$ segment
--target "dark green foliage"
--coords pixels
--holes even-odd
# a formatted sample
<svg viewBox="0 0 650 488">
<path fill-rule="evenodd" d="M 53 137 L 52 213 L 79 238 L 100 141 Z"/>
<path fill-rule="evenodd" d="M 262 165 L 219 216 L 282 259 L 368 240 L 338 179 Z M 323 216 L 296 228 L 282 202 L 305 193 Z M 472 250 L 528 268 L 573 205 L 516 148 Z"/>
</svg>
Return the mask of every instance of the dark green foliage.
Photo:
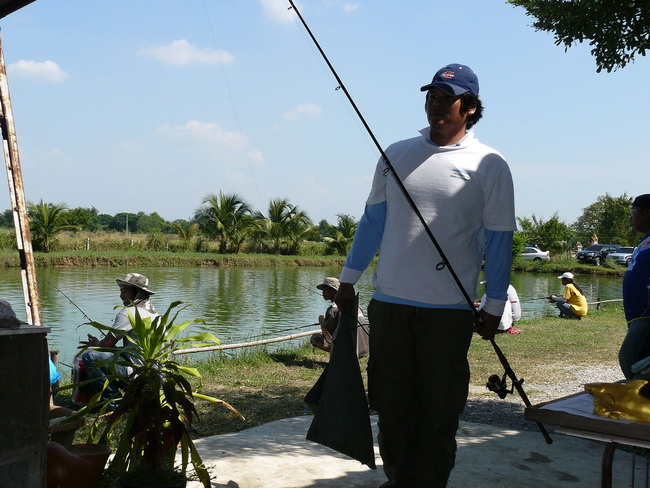
<svg viewBox="0 0 650 488">
<path fill-rule="evenodd" d="M 626 245 L 636 245 L 639 236 L 631 229 L 630 221 L 632 199 L 625 194 L 615 198 L 606 194 L 599 197 L 596 202 L 583 209 L 583 213 L 573 225 L 574 230 L 579 241 L 586 245 L 596 235 L 600 243 L 608 243 Z"/>
<path fill-rule="evenodd" d="M 526 9 L 526 15 L 537 18 L 532 25 L 537 30 L 555 33 L 555 45 L 564 45 L 566 50 L 577 43 L 588 42 L 592 48 L 591 53 L 595 58 L 598 73 L 604 69 L 608 72 L 621 68 L 634 61 L 635 55 L 645 56 L 646 50 L 650 48 L 650 38 L 648 26 L 650 25 L 650 2 L 642 0 L 509 0 L 509 3 Z"/>
<path fill-rule="evenodd" d="M 571 242 L 573 237 L 573 233 L 570 227 L 559 219 L 559 217 L 556 212 L 550 219 L 546 220 L 537 217 L 533 214 L 531 218 L 517 218 L 521 234 L 525 237 L 525 242 L 531 243 L 536 245 L 545 251 L 549 251 L 551 255 L 565 252 L 572 246 Z"/>
</svg>

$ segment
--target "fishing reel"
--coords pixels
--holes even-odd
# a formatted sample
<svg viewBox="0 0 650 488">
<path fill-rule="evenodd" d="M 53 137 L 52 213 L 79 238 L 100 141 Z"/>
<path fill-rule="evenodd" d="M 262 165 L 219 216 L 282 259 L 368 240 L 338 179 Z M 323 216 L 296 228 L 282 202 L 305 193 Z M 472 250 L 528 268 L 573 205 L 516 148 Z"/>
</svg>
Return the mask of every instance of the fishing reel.
<svg viewBox="0 0 650 488">
<path fill-rule="evenodd" d="M 500 377 L 496 374 L 490 375 L 486 384 L 486 388 L 491 391 L 497 394 L 501 399 L 505 399 L 508 394 L 512 394 L 514 392 L 515 386 L 519 386 L 523 383 L 523 379 L 518 380 L 516 385 L 514 381 L 512 385 L 508 390 L 507 377 L 507 373 L 504 373 L 502 377 Z"/>
</svg>

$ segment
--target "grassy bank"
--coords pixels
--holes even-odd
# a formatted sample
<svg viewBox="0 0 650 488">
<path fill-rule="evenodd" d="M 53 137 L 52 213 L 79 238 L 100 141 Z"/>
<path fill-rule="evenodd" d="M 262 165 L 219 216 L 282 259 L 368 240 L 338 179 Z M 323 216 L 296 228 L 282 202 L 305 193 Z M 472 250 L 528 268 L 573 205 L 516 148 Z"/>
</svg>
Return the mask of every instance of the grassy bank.
<svg viewBox="0 0 650 488">
<path fill-rule="evenodd" d="M 318 254 L 290 256 L 281 255 L 244 253 L 234 254 L 222 254 L 206 252 L 177 252 L 134 250 L 124 251 L 100 251 L 73 250 L 45 253 L 34 253 L 35 265 L 40 268 L 55 267 L 119 267 L 123 266 L 142 267 L 210 267 L 221 266 L 252 267 L 343 266 L 346 257 L 338 255 L 324 255 Z M 566 271 L 570 271 L 577 275 L 611 275 L 622 276 L 626 268 L 621 266 L 606 264 L 599 266 L 578 264 L 574 258 L 555 260 L 545 263 L 537 263 L 515 259 L 511 270 L 519 272 L 546 273 L 560 274 Z M 19 253 L 12 251 L 0 250 L 0 267 L 20 267 Z"/>
<path fill-rule="evenodd" d="M 327 353 L 306 346 L 295 350 L 268 353 L 263 349 L 250 350 L 246 354 L 235 356 L 218 353 L 211 358 L 194 363 L 203 375 L 203 392 L 230 402 L 246 417 L 246 421 L 238 420 L 224 409 L 205 402 L 196 402 L 200 415 L 197 436 L 201 437 L 237 431 L 276 420 L 305 414 L 304 396 L 320 375 L 328 360 Z M 533 404 L 538 390 L 529 386 L 546 382 L 556 382 L 568 376 L 575 367 L 600 366 L 616 366 L 618 350 L 626 330 L 621 304 L 613 303 L 598 311 L 594 311 L 581 321 L 572 321 L 551 317 L 519 322 L 515 328 L 522 333 L 498 335 L 497 341 L 519 378 L 525 378 L 524 386 Z M 477 388 L 477 395 L 496 396 L 483 388 L 489 375 L 503 373 L 503 369 L 489 343 L 475 335 L 470 349 L 470 361 L 472 373 L 471 384 Z M 60 405 L 69 405 L 69 396 L 59 395 L 54 401 Z M 77 442 L 82 442 L 87 432 L 78 431 Z M 364 372 L 368 360 L 363 358 L 361 366 Z"/>
<path fill-rule="evenodd" d="M 237 254 L 153 252 L 149 251 L 61 251 L 63 252 L 34 253 L 36 267 L 118 267 L 122 266 L 143 267 L 203 267 L 226 266 L 251 267 L 332 266 L 343 265 L 346 257 L 338 256 L 290 256 L 263 254 Z M 0 267 L 20 267 L 20 262 L 18 252 L 1 251 L 0 256 Z"/>
</svg>

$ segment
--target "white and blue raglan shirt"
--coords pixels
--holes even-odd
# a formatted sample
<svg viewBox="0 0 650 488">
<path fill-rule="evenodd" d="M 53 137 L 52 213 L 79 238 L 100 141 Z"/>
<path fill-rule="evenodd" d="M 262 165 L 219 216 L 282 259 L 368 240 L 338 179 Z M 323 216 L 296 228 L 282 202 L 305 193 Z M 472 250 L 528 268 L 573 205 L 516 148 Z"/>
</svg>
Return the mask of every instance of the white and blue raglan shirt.
<svg viewBox="0 0 650 488">
<path fill-rule="evenodd" d="M 485 270 L 488 287 L 485 311 L 494 315 L 501 315 L 507 296 L 512 255 L 512 234 L 516 229 L 513 182 L 507 163 L 499 153 L 482 143 L 470 131 L 457 145 L 440 147 L 428 139 L 429 127 L 420 131 L 421 136 L 397 142 L 384 151 L 470 297 L 475 299 L 482 258 L 485 250 Z M 470 308 L 447 268 L 435 269 L 442 259 L 381 157 L 376 169 L 370 194 L 351 249 L 340 277 L 340 281 L 355 284 L 376 254 L 380 251 L 373 281 L 376 290 L 373 298 L 382 301 L 434 308 Z"/>
</svg>

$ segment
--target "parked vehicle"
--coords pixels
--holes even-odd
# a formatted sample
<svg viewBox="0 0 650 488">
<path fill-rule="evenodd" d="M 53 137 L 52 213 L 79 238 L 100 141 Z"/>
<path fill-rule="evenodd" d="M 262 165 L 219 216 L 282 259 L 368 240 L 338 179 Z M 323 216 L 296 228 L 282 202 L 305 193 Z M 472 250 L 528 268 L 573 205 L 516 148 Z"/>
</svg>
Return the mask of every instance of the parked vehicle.
<svg viewBox="0 0 650 488">
<path fill-rule="evenodd" d="M 536 262 L 548 261 L 550 260 L 550 256 L 548 251 L 542 251 L 538 248 L 533 246 L 525 246 L 523 252 L 518 256 L 524 260 L 528 260 Z"/>
<path fill-rule="evenodd" d="M 607 256 L 606 261 L 611 262 L 622 265 L 629 266 L 631 259 L 632 253 L 635 251 L 636 247 L 620 247 L 616 252 L 610 253 Z"/>
<path fill-rule="evenodd" d="M 609 253 L 616 252 L 621 246 L 617 244 L 596 244 L 590 246 L 583 250 L 578 252 L 575 256 L 578 262 L 582 264 L 589 264 L 600 265 L 605 259 Z"/>
</svg>

